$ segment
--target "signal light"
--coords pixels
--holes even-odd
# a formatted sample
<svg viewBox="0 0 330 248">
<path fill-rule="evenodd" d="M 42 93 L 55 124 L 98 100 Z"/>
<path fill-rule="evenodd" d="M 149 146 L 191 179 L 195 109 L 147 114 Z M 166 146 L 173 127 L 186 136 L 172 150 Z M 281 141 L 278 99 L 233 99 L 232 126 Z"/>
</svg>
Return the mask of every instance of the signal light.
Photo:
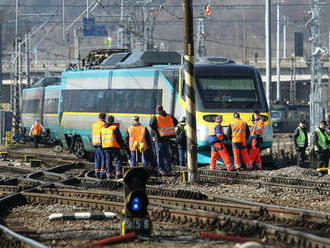
<svg viewBox="0 0 330 248">
<path fill-rule="evenodd" d="M 148 198 L 146 192 L 146 183 L 149 176 L 147 172 L 144 167 L 137 166 L 132 168 L 131 168 L 126 171 L 123 178 L 124 182 L 125 193 L 124 218 L 121 228 L 123 235 L 130 232 L 134 232 L 138 234 L 151 235 L 151 224 L 148 213 L 147 207 L 149 203 Z"/>
</svg>

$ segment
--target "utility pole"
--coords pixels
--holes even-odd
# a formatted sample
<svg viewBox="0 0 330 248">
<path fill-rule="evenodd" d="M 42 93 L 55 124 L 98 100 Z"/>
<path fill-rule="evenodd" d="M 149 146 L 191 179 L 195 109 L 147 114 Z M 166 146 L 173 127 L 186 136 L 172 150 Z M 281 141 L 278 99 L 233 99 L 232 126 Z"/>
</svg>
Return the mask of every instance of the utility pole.
<svg viewBox="0 0 330 248">
<path fill-rule="evenodd" d="M 290 102 L 291 104 L 295 104 L 296 102 L 296 63 L 295 54 L 293 53 L 291 57 L 291 73 L 290 90 Z"/>
<path fill-rule="evenodd" d="M 269 107 L 270 105 L 270 95 L 271 75 L 271 28 L 271 5 L 270 0 L 264 0 L 266 1 L 265 16 L 265 27 L 266 45 L 265 43 L 266 51 L 266 97 L 268 104 Z"/>
<path fill-rule="evenodd" d="M 18 26 L 19 6 L 19 0 L 16 0 L 16 8 L 15 37 L 15 56 L 14 63 L 15 71 L 14 75 L 13 100 L 13 131 L 14 135 L 12 136 L 18 135 L 19 131 L 20 123 L 20 108 L 19 79 L 19 62 L 18 45 L 19 47 L 18 38 Z"/>
<path fill-rule="evenodd" d="M 284 15 L 283 16 L 283 58 L 285 61 L 286 57 L 286 47 L 287 31 L 286 27 L 287 23 L 287 19 L 288 17 Z"/>
<path fill-rule="evenodd" d="M 76 29 L 74 31 L 74 55 L 77 62 L 77 65 L 80 65 L 80 48 L 78 31 L 80 30 Z"/>
<path fill-rule="evenodd" d="M 125 5 L 126 1 L 125 0 L 121 0 L 120 15 L 120 23 L 118 31 L 118 47 L 121 48 L 125 48 L 124 44 L 125 40 L 125 33 L 124 29 L 125 25 Z"/>
<path fill-rule="evenodd" d="M 194 60 L 194 50 L 193 17 L 193 5 L 192 0 L 183 0 L 183 6 L 184 28 L 184 58 L 185 78 L 186 106 L 187 128 L 187 151 L 188 173 L 188 182 L 196 182 L 200 179 L 198 177 L 197 154 L 197 146 L 196 123 L 196 117 L 195 94 L 195 83 Z"/>
<path fill-rule="evenodd" d="M 30 35 L 28 34 L 26 35 L 25 36 L 25 44 L 26 60 L 26 82 L 28 89 L 30 86 Z"/>
<path fill-rule="evenodd" d="M 243 56 L 244 64 L 247 64 L 247 39 L 246 24 L 246 12 L 244 7 L 243 11 L 244 15 L 244 30 L 243 34 L 244 38 L 243 36 L 244 43 L 244 47 L 243 51 L 244 55 Z"/>
<path fill-rule="evenodd" d="M 62 3 L 62 26 L 63 30 L 62 32 L 63 38 L 63 42 L 65 39 L 65 0 L 63 0 Z"/>
<path fill-rule="evenodd" d="M 197 24 L 198 29 L 197 34 L 198 32 L 197 39 L 197 51 L 198 57 L 201 57 L 206 56 L 205 36 L 205 18 L 201 18 L 203 17 L 199 18 L 198 19 L 198 26 Z"/>
<path fill-rule="evenodd" d="M 322 75 L 321 56 L 327 53 L 326 49 L 321 49 L 322 43 L 322 38 L 320 28 L 320 9 L 319 0 L 311 0 L 311 15 L 309 21 L 308 19 L 307 26 L 309 27 L 311 36 L 310 38 L 311 44 L 311 80 L 310 103 L 310 128 L 311 132 L 315 130 L 319 126 L 320 121 L 324 119 L 324 109 L 322 105 L 322 92 L 324 85 L 322 82 Z"/>
<path fill-rule="evenodd" d="M 281 100 L 281 94 L 280 87 L 281 89 L 280 74 L 280 4 L 279 0 L 277 0 L 277 89 L 276 100 L 279 101 Z"/>
</svg>

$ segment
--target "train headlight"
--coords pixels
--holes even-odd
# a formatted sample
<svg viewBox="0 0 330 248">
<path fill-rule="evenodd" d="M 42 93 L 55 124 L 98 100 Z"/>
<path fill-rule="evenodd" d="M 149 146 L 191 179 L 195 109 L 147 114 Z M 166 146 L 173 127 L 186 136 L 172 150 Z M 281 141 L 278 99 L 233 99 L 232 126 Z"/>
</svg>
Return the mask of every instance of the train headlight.
<svg viewBox="0 0 330 248">
<path fill-rule="evenodd" d="M 267 116 L 263 115 L 261 115 L 262 120 L 265 122 L 269 119 Z"/>
<path fill-rule="evenodd" d="M 215 117 L 216 119 L 217 115 L 204 115 L 203 118 L 206 122 L 211 122 L 211 123 L 215 122 Z"/>
</svg>

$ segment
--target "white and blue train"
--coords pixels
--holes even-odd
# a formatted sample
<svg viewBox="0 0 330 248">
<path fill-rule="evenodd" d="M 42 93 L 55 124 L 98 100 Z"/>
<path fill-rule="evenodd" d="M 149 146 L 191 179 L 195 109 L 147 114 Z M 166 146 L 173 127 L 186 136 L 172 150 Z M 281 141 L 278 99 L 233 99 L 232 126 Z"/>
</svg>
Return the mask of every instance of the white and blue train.
<svg viewBox="0 0 330 248">
<path fill-rule="evenodd" d="M 179 119 L 185 115 L 185 82 L 181 56 L 175 52 L 127 52 L 114 54 L 107 58 L 101 65 L 90 69 L 69 71 L 63 72 L 60 85 L 53 85 L 24 89 L 23 98 L 22 122 L 24 128 L 29 129 L 36 119 L 40 119 L 52 139 L 56 139 L 64 145 L 74 150 L 79 157 L 86 153 L 92 151 L 91 134 L 91 126 L 98 118 L 98 113 L 103 112 L 114 115 L 124 135 L 132 121 L 132 116 L 139 115 L 141 123 L 148 126 L 149 119 L 155 114 L 155 107 L 159 104 L 163 105 L 165 110 Z M 265 122 L 263 149 L 272 146 L 272 126 L 261 77 L 257 69 L 251 66 L 237 64 L 228 59 L 213 57 L 204 57 L 195 63 L 197 140 L 198 144 L 198 162 L 203 163 L 209 163 L 210 149 L 208 142 L 208 129 L 217 114 L 223 114 L 223 124 L 225 128 L 232 123 L 233 112 L 239 112 L 243 120 L 252 126 L 252 114 L 254 110 L 259 110 Z"/>
</svg>

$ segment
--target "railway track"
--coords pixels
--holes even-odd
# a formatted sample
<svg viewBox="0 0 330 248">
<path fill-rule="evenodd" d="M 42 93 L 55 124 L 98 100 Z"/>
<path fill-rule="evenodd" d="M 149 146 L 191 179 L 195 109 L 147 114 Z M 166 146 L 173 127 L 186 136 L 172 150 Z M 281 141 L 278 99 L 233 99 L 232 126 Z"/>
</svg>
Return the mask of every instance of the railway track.
<svg viewBox="0 0 330 248">
<path fill-rule="evenodd" d="M 180 225 L 203 230 L 213 231 L 220 230 L 232 235 L 236 235 L 251 236 L 272 243 L 290 244 L 293 247 L 327 247 L 330 243 L 330 239 L 322 238 L 315 235 L 265 223 L 255 220 L 257 216 L 262 220 L 265 216 L 261 217 L 257 209 L 249 208 L 240 205 L 222 206 L 215 202 L 201 201 L 173 198 L 169 198 L 150 196 L 151 205 L 149 211 L 151 218 L 155 221 L 169 222 L 176 223 Z M 64 204 L 82 206 L 95 210 L 108 211 L 120 213 L 123 207 L 123 197 L 118 194 L 113 194 L 97 192 L 54 189 L 48 189 L 44 187 L 31 189 L 9 196 L 11 203 L 16 202 L 20 204 Z M 326 232 L 329 227 L 329 223 L 320 223 L 324 217 L 324 213 L 312 214 L 306 216 L 304 229 L 319 228 L 322 224 Z M 278 215 L 283 214 L 282 218 L 276 218 L 274 210 L 272 218 L 284 220 L 288 216 L 297 221 L 296 214 L 287 210 L 284 212 L 278 209 Z M 288 223 L 286 220 L 286 224 L 297 224 L 297 222 Z M 0 205 L 4 205 L 3 200 L 0 200 Z M 230 214 L 241 216 L 237 217 L 230 216 Z M 303 219 L 298 220 L 303 222 Z"/>
<path fill-rule="evenodd" d="M 149 210 L 150 215 L 154 221 L 176 223 L 180 226 L 191 228 L 198 230 L 219 231 L 234 235 L 244 235 L 260 239 L 267 240 L 267 242 L 288 245 L 295 247 L 330 247 L 330 240 L 320 236 L 328 236 L 330 229 L 330 214 L 319 212 L 241 201 L 234 199 L 215 196 L 211 197 L 201 193 L 187 190 L 176 190 L 147 185 L 147 190 L 151 204 Z M 116 192 L 123 186 L 115 181 L 100 181 L 94 178 L 92 171 L 84 172 L 80 171 L 79 175 L 74 176 L 66 173 L 76 169 L 84 169 L 85 165 L 78 163 L 66 164 L 42 171 L 20 171 L 19 177 L 0 179 L 0 191 L 2 195 L 0 202 L 0 212 L 5 215 L 9 208 L 14 208 L 19 205 L 34 204 L 65 204 L 77 206 L 83 206 L 90 209 L 120 213 L 123 207 L 123 194 Z M 227 179 L 229 183 L 262 183 L 266 186 L 280 187 L 284 185 L 288 188 L 310 188 L 321 187 L 320 192 L 327 194 L 328 181 L 322 182 L 310 180 L 298 180 L 294 178 L 272 177 L 246 173 L 231 173 L 220 171 L 201 170 L 201 182 L 204 177 L 212 179 L 223 177 Z"/>
</svg>

